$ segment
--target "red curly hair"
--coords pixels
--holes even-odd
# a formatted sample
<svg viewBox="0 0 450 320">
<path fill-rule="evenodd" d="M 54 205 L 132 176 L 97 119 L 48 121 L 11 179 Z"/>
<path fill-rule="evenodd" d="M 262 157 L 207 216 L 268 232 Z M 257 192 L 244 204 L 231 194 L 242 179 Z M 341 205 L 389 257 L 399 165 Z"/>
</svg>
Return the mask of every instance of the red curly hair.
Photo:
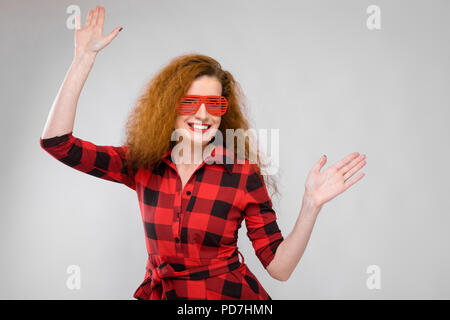
<svg viewBox="0 0 450 320">
<path fill-rule="evenodd" d="M 181 97 L 186 94 L 195 79 L 204 75 L 216 77 L 222 83 L 222 95 L 226 97 L 229 103 L 226 113 L 222 116 L 219 129 L 222 133 L 224 145 L 228 145 L 226 131 L 228 129 L 238 130 L 238 137 L 241 131 L 247 132 L 249 125 L 247 108 L 245 102 L 245 97 L 239 84 L 229 71 L 223 70 L 219 62 L 208 56 L 194 53 L 192 54 L 185 54 L 174 58 L 157 73 L 144 88 L 126 122 L 126 144 L 128 148 L 126 156 L 127 165 L 135 172 L 140 168 L 144 168 L 150 170 L 160 163 L 162 156 L 174 146 L 177 141 L 171 141 L 171 136 L 174 128 L 177 115 L 176 106 Z M 242 143 L 234 143 L 234 155 L 245 155 L 245 159 L 253 159 L 256 163 L 259 176 L 269 188 L 273 189 L 273 194 L 279 193 L 273 177 L 268 176 L 264 179 L 260 169 L 263 165 L 261 160 L 262 156 L 259 150 L 250 156 L 250 152 L 256 148 L 249 148 L 249 138 L 244 136 L 245 150 L 240 150 Z"/>
</svg>

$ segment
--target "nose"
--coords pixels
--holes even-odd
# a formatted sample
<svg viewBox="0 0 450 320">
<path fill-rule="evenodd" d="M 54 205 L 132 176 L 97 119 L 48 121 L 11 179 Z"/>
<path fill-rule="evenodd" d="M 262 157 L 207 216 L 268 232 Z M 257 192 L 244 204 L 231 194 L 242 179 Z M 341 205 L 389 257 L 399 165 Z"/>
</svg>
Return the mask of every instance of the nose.
<svg viewBox="0 0 450 320">
<path fill-rule="evenodd" d="M 207 119 L 208 115 L 208 110 L 207 112 L 206 107 L 204 103 L 202 103 L 202 104 L 197 112 L 195 116 L 199 119 L 203 120 L 206 119 Z"/>
</svg>

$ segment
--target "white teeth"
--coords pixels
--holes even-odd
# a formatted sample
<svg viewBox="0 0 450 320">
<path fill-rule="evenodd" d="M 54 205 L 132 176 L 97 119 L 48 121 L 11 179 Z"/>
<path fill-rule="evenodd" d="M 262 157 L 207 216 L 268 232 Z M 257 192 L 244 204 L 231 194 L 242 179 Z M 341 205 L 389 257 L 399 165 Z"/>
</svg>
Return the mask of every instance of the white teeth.
<svg viewBox="0 0 450 320">
<path fill-rule="evenodd" d="M 192 124 L 191 126 L 195 129 L 199 129 L 201 130 L 208 129 L 208 126 L 204 125 L 202 125 Z"/>
</svg>

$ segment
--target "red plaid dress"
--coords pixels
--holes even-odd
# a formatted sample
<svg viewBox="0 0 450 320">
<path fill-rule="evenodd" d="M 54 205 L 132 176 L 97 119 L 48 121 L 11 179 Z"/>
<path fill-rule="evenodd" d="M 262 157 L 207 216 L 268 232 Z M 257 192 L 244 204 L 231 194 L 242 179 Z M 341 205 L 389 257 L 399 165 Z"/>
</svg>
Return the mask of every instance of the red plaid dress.
<svg viewBox="0 0 450 320">
<path fill-rule="evenodd" d="M 237 236 L 242 220 L 245 220 L 248 235 L 257 256 L 265 269 L 271 261 L 283 238 L 276 221 L 276 216 L 263 181 L 256 172 L 256 164 L 251 164 L 247 159 L 244 164 L 227 162 L 227 149 L 218 145 L 196 170 L 182 190 L 182 184 L 176 165 L 172 162 L 169 150 L 163 157 L 162 162 L 151 171 L 143 169 L 133 172 L 124 163 L 127 146 L 99 146 L 75 137 L 70 133 L 45 139 L 40 138 L 40 146 L 56 159 L 73 168 L 99 178 L 123 184 L 136 191 L 138 199 L 145 232 L 148 255 L 145 278 L 134 294 L 135 299 L 218 299 L 222 300 L 229 299 L 263 300 L 271 298 L 247 266 L 237 247 Z M 239 262 L 239 254 L 243 259 Z"/>
</svg>

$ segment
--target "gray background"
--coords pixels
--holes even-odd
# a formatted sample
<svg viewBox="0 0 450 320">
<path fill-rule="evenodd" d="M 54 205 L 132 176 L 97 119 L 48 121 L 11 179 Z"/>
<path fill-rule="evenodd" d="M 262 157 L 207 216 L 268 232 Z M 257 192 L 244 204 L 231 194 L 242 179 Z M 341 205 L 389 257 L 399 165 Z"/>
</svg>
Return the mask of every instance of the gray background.
<svg viewBox="0 0 450 320">
<path fill-rule="evenodd" d="M 278 178 L 282 199 L 274 199 L 280 228 L 286 238 L 299 213 L 306 175 L 322 154 L 328 154 L 327 167 L 353 151 L 367 154 L 366 176 L 358 183 L 324 206 L 318 218 L 305 254 L 289 280 L 283 283 L 270 278 L 255 255 L 244 226 L 240 229 L 238 245 L 249 267 L 274 299 L 450 299 L 450 237 L 448 233 L 450 198 L 447 194 L 449 177 L 449 60 L 450 54 L 448 17 L 450 5 L 449 1 L 236 1 L 46 1 L 0 1 L 0 63 L 2 158 L 0 244 L 0 299 L 129 299 L 144 278 L 146 257 L 143 228 L 136 194 L 129 188 L 80 173 L 51 158 L 39 145 L 39 139 L 55 96 L 73 57 L 73 30 L 66 29 L 67 7 L 74 3 L 81 7 L 83 25 L 88 10 L 100 4 L 106 8 L 105 34 L 117 26 L 125 28 L 115 40 L 99 54 L 79 100 L 74 135 L 100 145 L 119 145 L 123 141 L 125 120 L 143 86 L 165 64 L 177 55 L 188 52 L 202 53 L 217 59 L 241 84 L 247 97 L 254 128 L 280 128 L 280 169 Z M 381 30 L 368 31 L 366 9 L 371 3 L 381 7 Z M 73 264 L 81 267 L 81 290 L 68 290 L 66 268 Z M 366 268 L 374 264 L 381 268 L 381 290 L 368 290 Z"/>
</svg>

